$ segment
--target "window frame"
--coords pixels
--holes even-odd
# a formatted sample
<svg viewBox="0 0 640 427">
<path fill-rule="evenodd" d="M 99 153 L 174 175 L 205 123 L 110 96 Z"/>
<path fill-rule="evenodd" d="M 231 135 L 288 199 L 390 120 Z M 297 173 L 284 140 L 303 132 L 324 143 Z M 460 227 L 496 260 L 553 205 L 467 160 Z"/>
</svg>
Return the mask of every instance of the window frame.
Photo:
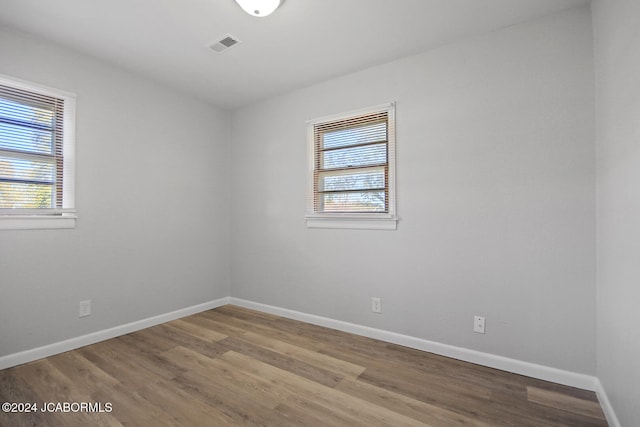
<svg viewBox="0 0 640 427">
<path fill-rule="evenodd" d="M 75 131 L 76 109 L 76 94 L 0 74 L 0 84 L 19 90 L 45 96 L 57 98 L 63 101 L 62 150 L 63 165 L 62 170 L 62 207 L 35 209 L 0 209 L 0 230 L 60 229 L 65 228 L 74 228 L 77 217 L 75 207 Z"/>
<path fill-rule="evenodd" d="M 396 147 L 395 102 L 384 104 L 317 118 L 307 121 L 308 180 L 306 210 L 305 220 L 307 228 L 361 229 L 397 230 L 396 183 Z M 316 181 L 318 174 L 316 170 L 317 161 L 316 156 L 317 152 L 316 148 L 315 133 L 316 126 L 352 119 L 362 116 L 372 115 L 379 113 L 387 113 L 387 212 L 320 212 L 316 210 Z"/>
</svg>

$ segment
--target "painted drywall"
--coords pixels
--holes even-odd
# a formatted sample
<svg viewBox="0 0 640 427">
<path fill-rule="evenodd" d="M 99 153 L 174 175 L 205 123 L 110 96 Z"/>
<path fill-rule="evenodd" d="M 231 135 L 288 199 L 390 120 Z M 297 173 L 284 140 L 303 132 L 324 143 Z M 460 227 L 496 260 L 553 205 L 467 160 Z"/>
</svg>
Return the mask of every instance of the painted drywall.
<svg viewBox="0 0 640 427">
<path fill-rule="evenodd" d="M 34 348 L 224 297 L 229 294 L 228 147 L 229 139 L 228 114 L 124 71 L 41 40 L 6 28 L 0 28 L 0 73 L 77 93 L 76 202 L 79 217 L 75 230 L 22 230 L 0 231 L 0 356 Z M 92 299 L 92 316 L 78 319 L 78 301 Z"/>
<path fill-rule="evenodd" d="M 598 246 L 597 269 L 598 320 L 597 325 L 597 374 L 619 419 L 621 426 L 640 426 L 640 390 L 637 385 L 640 380 L 640 334 L 633 321 L 637 317 L 640 298 L 640 159 L 640 34 L 640 2 L 619 0 L 596 1 L 592 3 L 595 50 L 597 125 L 596 130 L 597 152 L 597 242 Z"/>
<path fill-rule="evenodd" d="M 231 296 L 239 298 L 580 373 L 595 373 L 595 175 L 592 22 L 588 8 L 580 8 L 437 49 L 299 90 L 234 112 L 232 117 L 231 252 Z M 304 219 L 307 182 L 307 151 L 305 120 L 396 100 L 397 104 L 397 169 L 399 226 L 396 231 L 306 229 Z M 486 316 L 486 335 L 472 333 L 473 315 Z M 371 313 L 371 298 L 382 298 L 382 314 Z"/>
</svg>

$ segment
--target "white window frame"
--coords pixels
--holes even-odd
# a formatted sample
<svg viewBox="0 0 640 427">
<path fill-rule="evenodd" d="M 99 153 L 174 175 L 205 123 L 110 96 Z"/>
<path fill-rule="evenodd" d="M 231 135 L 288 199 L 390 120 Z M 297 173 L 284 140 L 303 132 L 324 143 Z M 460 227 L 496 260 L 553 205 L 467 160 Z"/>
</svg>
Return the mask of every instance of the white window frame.
<svg viewBox="0 0 640 427">
<path fill-rule="evenodd" d="M 395 123 L 395 103 L 390 103 L 318 118 L 307 121 L 308 173 L 306 227 L 311 228 L 354 229 L 385 230 L 396 230 L 398 221 L 396 209 L 396 169 L 395 152 L 396 146 Z M 387 129 L 388 135 L 388 212 L 382 213 L 331 213 L 315 211 L 315 174 L 316 154 L 314 136 L 314 126 L 333 121 L 338 121 L 369 114 L 373 114 L 386 111 L 388 119 Z"/>
<path fill-rule="evenodd" d="M 18 210 L 6 209 L 0 209 L 0 230 L 60 229 L 75 227 L 77 217 L 75 207 L 75 128 L 76 106 L 76 94 L 0 74 L 0 84 L 22 90 L 58 98 L 64 100 L 63 123 L 63 197 L 61 209 L 22 209 Z"/>
</svg>

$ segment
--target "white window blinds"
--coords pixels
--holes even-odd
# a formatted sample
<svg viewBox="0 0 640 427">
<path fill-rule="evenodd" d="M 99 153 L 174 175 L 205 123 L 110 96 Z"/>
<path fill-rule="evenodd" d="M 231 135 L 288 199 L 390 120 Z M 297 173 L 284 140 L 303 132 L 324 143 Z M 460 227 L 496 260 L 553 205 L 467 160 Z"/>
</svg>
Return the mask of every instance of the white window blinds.
<svg viewBox="0 0 640 427">
<path fill-rule="evenodd" d="M 73 119 L 75 108 L 75 99 L 71 96 L 61 92 L 59 97 L 51 90 L 19 81 L 14 81 L 1 77 L 0 82 L 0 220 L 12 217 L 60 216 L 73 212 L 73 155 Z"/>
<path fill-rule="evenodd" d="M 388 117 L 386 111 L 359 117 L 319 124 L 314 127 L 315 155 L 315 189 L 314 206 L 316 212 L 388 212 Z"/>
<path fill-rule="evenodd" d="M 64 100 L 0 85 L 0 209 L 41 209 L 62 208 L 63 174 L 63 122 Z"/>
<path fill-rule="evenodd" d="M 309 123 L 313 154 L 312 199 L 310 208 L 307 216 L 322 217 L 335 217 L 384 218 L 395 217 L 394 183 L 395 179 L 395 132 L 393 103 L 384 106 L 328 118 L 314 120 Z"/>
</svg>

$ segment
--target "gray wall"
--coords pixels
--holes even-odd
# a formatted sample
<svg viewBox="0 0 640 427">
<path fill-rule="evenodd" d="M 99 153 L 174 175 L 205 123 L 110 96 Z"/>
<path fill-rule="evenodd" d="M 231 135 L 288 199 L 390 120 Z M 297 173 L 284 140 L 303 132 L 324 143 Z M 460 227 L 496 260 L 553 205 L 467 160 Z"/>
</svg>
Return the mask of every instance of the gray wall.
<svg viewBox="0 0 640 427">
<path fill-rule="evenodd" d="M 590 12 L 583 7 L 318 84 L 235 112 L 230 115 L 127 72 L 5 28 L 0 30 L 0 73 L 78 93 L 76 230 L 0 232 L 0 356 L 9 354 L 220 298 L 228 295 L 572 371 L 595 375 L 595 180 L 593 72 Z M 310 230 L 304 226 L 307 157 L 304 120 L 382 103 L 398 102 L 398 231 Z M 487 335 L 471 332 L 473 314 L 487 317 Z M 77 319 L 79 300 L 93 299 L 93 316 Z M 383 314 L 370 313 L 370 297 L 382 297 Z"/>
<path fill-rule="evenodd" d="M 598 327 L 597 374 L 623 427 L 640 425 L 640 333 L 633 321 L 638 317 L 640 300 L 640 34 L 640 1 L 598 0 L 592 4 L 596 54 L 597 158 L 598 183 L 597 188 L 597 212 L 598 218 L 597 237 Z"/>
<path fill-rule="evenodd" d="M 0 356 L 48 344 L 223 297 L 229 294 L 228 146 L 229 138 L 227 114 L 129 73 L 48 43 L 0 27 L 0 73 L 77 93 L 76 202 L 79 218 L 73 230 L 32 230 L 0 231 Z M 78 319 L 78 302 L 85 299 L 93 300 L 93 315 L 87 318 Z"/>
<path fill-rule="evenodd" d="M 235 112 L 232 117 L 231 252 L 232 296 L 590 375 L 595 373 L 595 177 L 593 71 L 591 17 L 588 8 L 580 8 L 417 55 L 303 89 Z M 305 120 L 378 104 L 397 101 L 397 166 L 399 229 L 395 231 L 305 229 L 306 152 Z M 487 335 L 472 333 L 473 314 L 487 316 Z M 382 297 L 383 314 L 371 314 L 370 297 Z"/>
</svg>

